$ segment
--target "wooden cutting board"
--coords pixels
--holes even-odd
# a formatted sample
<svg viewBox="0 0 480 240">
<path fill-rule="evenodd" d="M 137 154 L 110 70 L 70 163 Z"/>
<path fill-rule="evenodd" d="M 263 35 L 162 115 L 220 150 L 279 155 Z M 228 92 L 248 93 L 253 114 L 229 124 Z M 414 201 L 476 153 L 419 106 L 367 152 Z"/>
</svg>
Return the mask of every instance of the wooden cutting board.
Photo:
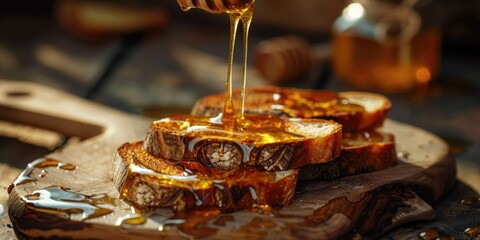
<svg viewBox="0 0 480 240">
<path fill-rule="evenodd" d="M 123 239 L 185 238 L 234 239 L 242 238 L 261 239 L 329 239 L 361 237 L 375 237 L 407 222 L 434 219 L 435 213 L 431 206 L 452 187 L 455 181 L 455 161 L 449 156 L 447 144 L 437 137 L 423 130 L 388 119 L 383 130 L 395 133 L 400 163 L 395 167 L 380 171 L 352 176 L 330 181 L 310 181 L 300 183 L 293 204 L 278 211 L 259 213 L 248 211 L 241 211 L 230 214 L 219 214 L 214 211 L 193 212 L 185 216 L 175 216 L 169 211 L 160 211 L 143 215 L 119 199 L 119 194 L 114 187 L 109 173 L 116 148 L 125 142 L 142 140 L 148 125 L 152 120 L 119 112 L 43 86 L 18 82 L 0 81 L 0 119 L 26 124 L 55 131 L 68 136 L 76 136 L 82 140 L 32 163 L 24 171 L 11 189 L 8 201 L 8 212 L 17 236 L 24 239 L 41 238 L 110 239 L 116 237 Z"/>
</svg>

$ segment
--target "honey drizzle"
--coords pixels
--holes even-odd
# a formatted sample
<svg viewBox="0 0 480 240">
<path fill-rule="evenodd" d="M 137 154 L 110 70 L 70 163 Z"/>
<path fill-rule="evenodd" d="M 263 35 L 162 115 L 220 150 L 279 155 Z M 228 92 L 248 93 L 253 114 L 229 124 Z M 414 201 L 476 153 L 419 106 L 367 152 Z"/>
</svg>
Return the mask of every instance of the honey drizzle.
<svg viewBox="0 0 480 240">
<path fill-rule="evenodd" d="M 255 0 L 239 1 L 223 1 L 221 2 L 205 0 L 196 1 L 178 0 L 179 5 L 183 11 L 187 11 L 193 8 L 200 8 L 211 13 L 226 13 L 229 15 L 230 23 L 229 46 L 228 66 L 224 104 L 223 114 L 218 116 L 224 124 L 236 124 L 244 119 L 244 109 L 247 68 L 248 34 L 253 16 L 253 7 Z M 242 22 L 243 30 L 243 73 L 241 94 L 242 102 L 240 107 L 240 111 L 238 117 L 237 115 L 233 101 L 233 63 L 237 28 L 240 21 Z"/>
<path fill-rule="evenodd" d="M 230 46 L 229 50 L 228 69 L 226 88 L 225 96 L 223 117 L 230 118 L 235 118 L 241 122 L 244 118 L 245 94 L 246 90 L 247 74 L 248 46 L 248 42 L 249 30 L 253 16 L 253 5 L 255 1 L 251 0 L 246 6 L 242 6 L 233 10 L 225 11 L 229 14 L 230 22 L 230 37 L 229 41 Z M 243 70 L 241 94 L 241 101 L 240 112 L 238 118 L 237 118 L 233 101 L 233 78 L 232 74 L 233 70 L 233 62 L 235 45 L 236 35 L 237 30 L 239 21 L 242 21 L 243 31 Z"/>
<path fill-rule="evenodd" d="M 243 74 L 242 79 L 241 98 L 241 102 L 240 119 L 244 119 L 245 105 L 246 91 L 247 73 L 248 51 L 248 44 L 249 30 L 253 16 L 253 7 L 249 7 L 241 17 L 242 24 L 243 28 L 243 41 L 244 45 L 243 54 Z"/>
<path fill-rule="evenodd" d="M 283 141 L 298 141 L 304 139 L 304 136 L 290 132 L 286 129 L 285 125 L 288 120 L 284 120 L 279 117 L 272 115 L 252 115 L 248 114 L 243 120 L 242 125 L 238 125 L 230 122 L 226 124 L 222 122 L 217 122 L 219 117 L 212 118 L 186 115 L 173 115 L 168 118 L 162 119 L 154 123 L 163 128 L 176 130 L 185 133 L 192 144 L 205 139 L 213 139 L 226 140 L 236 142 L 248 145 L 244 147 L 248 150 L 250 145 L 258 145 L 278 142 Z M 193 145 L 188 148 L 193 148 Z"/>
<path fill-rule="evenodd" d="M 247 75 L 248 34 L 253 16 L 253 10 L 254 0 L 248 1 L 227 2 L 222 3 L 219 9 L 228 14 L 230 21 L 230 34 L 228 68 L 223 112 L 216 117 L 212 118 L 202 118 L 190 116 L 185 116 L 184 119 L 171 119 L 175 122 L 184 121 L 179 127 L 186 127 L 187 136 L 195 142 L 201 141 L 205 138 L 241 142 L 245 154 L 250 147 L 242 144 L 261 144 L 281 141 L 300 140 L 304 137 L 285 131 L 284 127 L 283 120 L 266 115 L 261 115 L 262 125 L 255 122 L 261 119 L 256 115 L 253 119 L 244 116 Z M 239 113 L 237 113 L 233 98 L 233 64 L 236 35 L 239 21 L 241 21 L 243 28 L 243 40 L 244 44 L 243 55 L 243 80 L 241 92 L 241 104 Z M 178 0 L 183 10 L 187 10 L 192 7 L 205 7 L 203 2 L 196 3 Z M 216 13 L 211 6 L 203 10 Z M 165 126 L 170 129 L 175 128 L 174 124 L 171 126 Z M 219 2 L 212 5 L 218 6 Z"/>
<path fill-rule="evenodd" d="M 313 91 L 304 90 L 300 91 L 285 89 L 278 92 L 273 92 L 271 100 L 273 103 L 271 106 L 272 110 L 279 110 L 290 117 L 311 118 L 328 115 L 333 115 L 337 112 L 342 111 L 355 113 L 364 111 L 363 107 L 357 104 L 349 102 L 347 99 L 342 98 L 331 92 L 326 92 L 322 94 L 318 94 Z"/>
<path fill-rule="evenodd" d="M 223 117 L 228 118 L 235 118 L 235 111 L 233 103 L 233 64 L 235 44 L 236 36 L 236 32 L 241 15 L 241 14 L 237 13 L 229 14 L 230 22 L 230 36 L 229 49 L 228 68 L 226 86 L 224 105 Z"/>
<path fill-rule="evenodd" d="M 14 187 L 18 185 L 30 182 L 33 182 L 37 180 L 37 179 L 31 176 L 32 171 L 37 168 L 57 167 L 58 169 L 62 169 L 68 171 L 74 170 L 77 168 L 76 165 L 61 162 L 57 160 L 45 158 L 40 158 L 28 164 L 26 168 L 22 171 L 15 181 L 9 186 L 7 190 L 9 194 L 10 194 Z M 43 177 L 45 176 L 45 172 L 43 170 L 41 174 L 39 177 Z"/>
</svg>

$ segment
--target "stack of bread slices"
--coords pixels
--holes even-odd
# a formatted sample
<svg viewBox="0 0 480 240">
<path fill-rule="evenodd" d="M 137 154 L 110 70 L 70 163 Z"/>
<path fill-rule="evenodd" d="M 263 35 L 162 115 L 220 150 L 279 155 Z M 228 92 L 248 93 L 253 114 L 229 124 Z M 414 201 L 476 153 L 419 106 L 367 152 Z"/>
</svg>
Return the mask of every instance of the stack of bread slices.
<svg viewBox="0 0 480 240">
<path fill-rule="evenodd" d="M 198 137 L 191 137 L 184 128 L 170 128 L 171 124 L 188 125 L 185 119 L 199 116 L 214 117 L 222 113 L 225 94 L 207 96 L 197 101 L 190 116 L 175 115 L 156 121 L 150 125 L 144 141 L 126 143 L 117 149 L 112 170 L 113 182 L 123 198 L 132 203 L 138 208 L 145 211 L 160 208 L 169 208 L 176 212 L 189 211 L 194 209 L 215 208 L 223 212 L 230 212 L 241 209 L 253 209 L 264 206 L 279 207 L 287 205 L 294 199 L 297 181 L 327 180 L 355 174 L 379 170 L 396 165 L 397 160 L 393 135 L 377 131 L 384 121 L 391 106 L 390 101 L 382 95 L 360 92 L 345 92 L 335 93 L 327 91 L 271 87 L 246 89 L 245 116 L 263 116 L 267 128 L 269 118 L 281 119 L 283 131 L 299 137 L 294 139 L 265 141 L 232 140 L 232 138 Z"/>
</svg>

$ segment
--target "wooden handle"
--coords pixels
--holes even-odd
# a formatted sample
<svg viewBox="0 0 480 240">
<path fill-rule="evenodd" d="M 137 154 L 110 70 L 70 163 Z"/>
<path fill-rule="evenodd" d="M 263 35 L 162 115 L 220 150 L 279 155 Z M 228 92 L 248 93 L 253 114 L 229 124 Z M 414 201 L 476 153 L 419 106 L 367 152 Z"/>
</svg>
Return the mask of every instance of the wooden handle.
<svg viewBox="0 0 480 240">
<path fill-rule="evenodd" d="M 326 44 L 311 45 L 301 37 L 295 36 L 286 36 L 265 40 L 259 43 L 255 49 L 254 58 L 254 66 L 265 79 L 271 83 L 278 84 L 294 80 L 310 72 L 312 68 L 329 58 L 331 53 L 330 46 Z"/>
</svg>

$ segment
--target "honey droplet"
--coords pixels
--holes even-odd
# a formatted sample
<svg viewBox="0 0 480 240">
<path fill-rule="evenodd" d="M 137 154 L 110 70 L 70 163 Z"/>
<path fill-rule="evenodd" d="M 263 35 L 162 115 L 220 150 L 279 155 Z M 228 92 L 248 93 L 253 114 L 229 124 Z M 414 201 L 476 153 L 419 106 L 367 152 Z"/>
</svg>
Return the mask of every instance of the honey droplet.
<svg viewBox="0 0 480 240">
<path fill-rule="evenodd" d="M 471 197 L 469 198 L 463 199 L 461 200 L 461 204 L 470 206 L 471 205 L 472 205 L 478 202 L 480 197 Z"/>
<path fill-rule="evenodd" d="M 418 239 L 425 240 L 434 240 L 438 238 L 439 238 L 439 236 L 438 232 L 432 229 L 427 229 L 417 234 Z"/>
<path fill-rule="evenodd" d="M 409 159 L 410 153 L 408 152 L 403 151 L 399 151 L 397 154 L 397 155 L 399 158 L 403 158 L 407 160 Z"/>
<path fill-rule="evenodd" d="M 136 208 L 132 206 L 130 209 L 131 210 L 131 214 L 127 214 L 126 216 L 118 218 L 116 222 L 116 225 L 121 225 L 125 224 L 132 225 L 138 225 L 142 224 L 146 222 L 146 217 Z"/>
<path fill-rule="evenodd" d="M 468 228 L 463 232 L 466 234 L 471 237 L 477 237 L 475 236 L 480 235 L 480 226 L 475 227 Z"/>
<path fill-rule="evenodd" d="M 69 164 L 59 163 L 57 167 L 64 170 L 71 171 L 77 169 L 77 166 L 72 164 Z"/>
</svg>

